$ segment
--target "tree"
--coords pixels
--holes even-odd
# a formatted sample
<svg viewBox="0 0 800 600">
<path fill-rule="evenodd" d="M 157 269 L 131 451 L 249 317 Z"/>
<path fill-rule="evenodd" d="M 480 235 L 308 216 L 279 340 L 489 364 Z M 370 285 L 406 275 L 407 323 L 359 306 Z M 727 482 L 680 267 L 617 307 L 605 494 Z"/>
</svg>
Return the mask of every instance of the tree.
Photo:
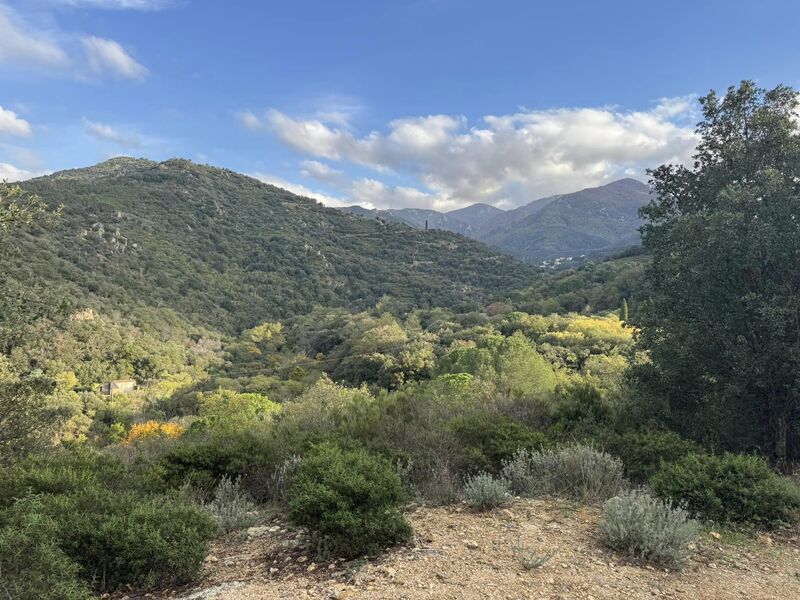
<svg viewBox="0 0 800 600">
<path fill-rule="evenodd" d="M 52 305 L 36 295 L 34 289 L 12 279 L 3 267 L 13 251 L 6 237 L 13 231 L 28 227 L 51 214 L 38 196 L 25 193 L 17 186 L 0 183 L 0 464 L 7 462 L 24 455 L 51 437 L 59 418 L 64 416 L 48 406 L 46 396 L 52 389 L 52 383 L 36 375 L 21 377 L 4 367 L 5 358 L 26 334 L 33 323 L 52 312 Z"/>
<path fill-rule="evenodd" d="M 746 80 L 720 98 L 712 91 L 700 100 L 704 117 L 697 127 L 698 144 L 692 167 L 664 165 L 650 172 L 655 199 L 640 212 L 647 222 L 642 229 L 644 247 L 654 256 L 647 274 L 648 299 L 636 315 L 641 331 L 640 343 L 651 352 L 652 364 L 640 370 L 640 380 L 665 401 L 666 417 L 677 428 L 706 442 L 733 449 L 761 448 L 776 468 L 786 467 L 791 415 L 800 405 L 800 269 L 796 268 L 800 250 L 800 137 L 797 126 L 797 92 L 783 85 L 767 91 Z"/>
</svg>

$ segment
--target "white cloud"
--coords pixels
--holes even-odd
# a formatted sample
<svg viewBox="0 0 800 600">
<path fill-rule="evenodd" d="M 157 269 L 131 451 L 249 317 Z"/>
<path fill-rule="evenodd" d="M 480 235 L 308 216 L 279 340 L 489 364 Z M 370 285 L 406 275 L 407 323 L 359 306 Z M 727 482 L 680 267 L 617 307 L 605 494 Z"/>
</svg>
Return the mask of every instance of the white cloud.
<svg viewBox="0 0 800 600">
<path fill-rule="evenodd" d="M 250 111 L 242 111 L 237 114 L 237 117 L 241 124 L 247 129 L 255 132 L 265 130 L 266 128 L 265 124 L 254 114 Z"/>
<path fill-rule="evenodd" d="M 22 169 L 20 169 L 8 163 L 0 162 L 0 181 L 16 182 L 28 179 L 37 175 L 37 173 Z"/>
<path fill-rule="evenodd" d="M 27 121 L 17 116 L 15 112 L 4 108 L 0 105 L 0 134 L 6 134 L 24 137 L 30 136 L 31 131 L 31 126 Z"/>
<path fill-rule="evenodd" d="M 314 160 L 306 160 L 301 163 L 302 166 L 301 173 L 304 177 L 309 177 L 324 183 L 341 187 L 346 181 L 346 177 L 342 171 L 331 167 L 327 164 Z"/>
<path fill-rule="evenodd" d="M 387 208 L 429 208 L 442 211 L 452 210 L 461 207 L 460 203 L 449 198 L 424 192 L 412 187 L 387 185 L 378 180 L 370 178 L 361 178 L 352 182 L 346 190 L 350 199 L 349 204 L 358 204 L 365 207 L 382 209 Z"/>
<path fill-rule="evenodd" d="M 32 66 L 49 69 L 55 69 L 67 65 L 69 61 L 67 54 L 51 36 L 42 32 L 36 33 L 31 31 L 17 23 L 13 22 L 0 6 L 0 62 L 14 66 Z"/>
<path fill-rule="evenodd" d="M 460 207 L 477 201 L 503 206 L 516 206 L 540 197 L 602 184 L 632 174 L 643 178 L 645 169 L 666 162 L 687 161 L 697 144 L 692 129 L 683 123 L 692 113 L 691 97 L 663 99 L 647 111 L 626 111 L 614 108 L 563 108 L 548 110 L 525 110 L 509 115 L 487 116 L 471 128 L 464 116 L 434 115 L 398 119 L 390 122 L 385 133 L 375 131 L 359 136 L 350 129 L 317 117 L 307 119 L 295 118 L 275 110 L 269 110 L 260 117 L 247 112 L 248 127 L 255 131 L 269 131 L 288 147 L 312 157 L 358 164 L 385 173 L 398 173 L 428 188 L 425 192 L 409 187 L 378 187 L 373 179 L 353 183 L 348 192 L 360 191 L 375 205 L 388 205 L 378 195 L 404 206 L 417 199 L 417 206 Z M 306 161 L 303 174 L 320 178 Z"/>
<path fill-rule="evenodd" d="M 115 129 L 109 125 L 84 119 L 85 131 L 90 135 L 99 139 L 117 144 L 126 148 L 139 148 L 142 144 L 141 140 L 137 134 L 125 134 Z"/>
<path fill-rule="evenodd" d="M 5 64 L 14 68 L 27 69 L 33 68 L 51 75 L 73 77 L 79 80 L 88 80 L 100 75 L 108 75 L 140 81 L 146 78 L 149 72 L 147 68 L 140 64 L 127 53 L 117 41 L 91 36 L 79 36 L 71 33 L 39 29 L 35 29 L 26 25 L 19 15 L 0 4 L 0 64 Z M 83 51 L 82 57 L 80 51 L 82 47 Z"/>
<path fill-rule="evenodd" d="M 312 190 L 304 185 L 290 182 L 280 177 L 265 173 L 255 172 L 247 174 L 251 177 L 265 183 L 284 189 L 297 195 L 314 199 L 323 203 L 324 205 L 333 207 L 346 206 L 352 203 L 340 198 Z"/>
<path fill-rule="evenodd" d="M 81 39 L 85 50 L 88 64 L 91 71 L 98 75 L 109 73 L 116 76 L 139 81 L 144 80 L 149 73 L 148 69 L 136 61 L 124 50 L 120 44 L 112 40 L 89 36 Z"/>
</svg>

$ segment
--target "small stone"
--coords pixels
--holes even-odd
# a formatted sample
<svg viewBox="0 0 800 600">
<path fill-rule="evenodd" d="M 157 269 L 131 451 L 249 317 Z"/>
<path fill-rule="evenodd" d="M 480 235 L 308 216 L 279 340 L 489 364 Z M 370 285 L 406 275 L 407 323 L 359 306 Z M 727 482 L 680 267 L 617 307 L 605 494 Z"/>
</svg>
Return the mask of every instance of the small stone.
<svg viewBox="0 0 800 600">
<path fill-rule="evenodd" d="M 297 562 L 300 563 L 304 563 L 308 561 L 308 557 L 304 556 L 301 556 L 297 558 Z"/>
<path fill-rule="evenodd" d="M 306 569 L 308 573 L 310 573 L 314 572 L 317 568 L 316 564 L 314 563 L 312 563 L 308 565 L 307 569 Z"/>
<path fill-rule="evenodd" d="M 708 533 L 711 537 L 718 540 L 721 539 L 721 535 L 717 532 L 716 531 L 712 531 Z"/>
<path fill-rule="evenodd" d="M 259 537 L 265 535 L 269 530 L 269 528 L 265 526 L 253 526 L 255 527 L 250 527 L 246 529 L 246 533 L 247 537 L 252 538 Z"/>
<path fill-rule="evenodd" d="M 269 573 L 272 575 L 278 573 L 279 569 L 275 568 L 276 567 L 272 567 L 269 569 Z"/>
<path fill-rule="evenodd" d="M 475 541 L 466 539 L 462 541 L 466 547 L 471 550 L 477 550 L 481 547 Z"/>
</svg>

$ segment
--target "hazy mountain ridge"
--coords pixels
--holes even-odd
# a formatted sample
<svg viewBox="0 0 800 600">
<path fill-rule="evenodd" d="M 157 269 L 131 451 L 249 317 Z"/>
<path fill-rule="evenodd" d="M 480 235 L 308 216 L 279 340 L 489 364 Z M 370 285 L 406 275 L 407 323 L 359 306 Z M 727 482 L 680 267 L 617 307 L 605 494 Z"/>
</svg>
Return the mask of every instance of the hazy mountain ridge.
<svg viewBox="0 0 800 600">
<path fill-rule="evenodd" d="M 639 243 L 639 226 L 638 209 L 651 200 L 649 187 L 635 179 L 622 179 L 603 186 L 542 198 L 508 211 L 481 203 L 444 213 L 427 209 L 402 209 L 368 210 L 358 206 L 348 207 L 344 210 L 362 217 L 377 218 L 390 222 L 404 223 L 419 228 L 424 228 L 426 219 L 429 229 L 444 229 L 483 241 L 491 247 L 526 261 L 535 263 L 568 257 L 578 258 L 590 254 L 595 256 L 608 254 Z"/>
</svg>

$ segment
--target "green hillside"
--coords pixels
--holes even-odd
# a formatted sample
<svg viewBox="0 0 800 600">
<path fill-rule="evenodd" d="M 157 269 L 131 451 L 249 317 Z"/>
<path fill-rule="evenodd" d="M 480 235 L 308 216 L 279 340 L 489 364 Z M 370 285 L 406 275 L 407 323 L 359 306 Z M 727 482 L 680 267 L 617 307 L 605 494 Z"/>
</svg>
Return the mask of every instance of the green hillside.
<svg viewBox="0 0 800 600">
<path fill-rule="evenodd" d="M 20 251 L 10 271 L 21 281 L 39 280 L 65 286 L 67 296 L 79 303 L 108 311 L 128 312 L 137 307 L 167 307 L 189 322 L 222 330 L 238 330 L 269 318 L 283 318 L 309 311 L 315 305 L 365 308 L 387 295 L 400 306 L 444 306 L 465 309 L 482 305 L 495 295 L 523 285 L 535 276 L 535 271 L 474 241 L 443 231 L 418 231 L 406 226 L 359 219 L 233 172 L 176 159 L 163 162 L 117 158 L 89 168 L 61 172 L 26 182 L 25 189 L 39 194 L 49 205 L 63 205 L 62 215 L 52 227 L 21 234 L 16 241 Z"/>
</svg>

